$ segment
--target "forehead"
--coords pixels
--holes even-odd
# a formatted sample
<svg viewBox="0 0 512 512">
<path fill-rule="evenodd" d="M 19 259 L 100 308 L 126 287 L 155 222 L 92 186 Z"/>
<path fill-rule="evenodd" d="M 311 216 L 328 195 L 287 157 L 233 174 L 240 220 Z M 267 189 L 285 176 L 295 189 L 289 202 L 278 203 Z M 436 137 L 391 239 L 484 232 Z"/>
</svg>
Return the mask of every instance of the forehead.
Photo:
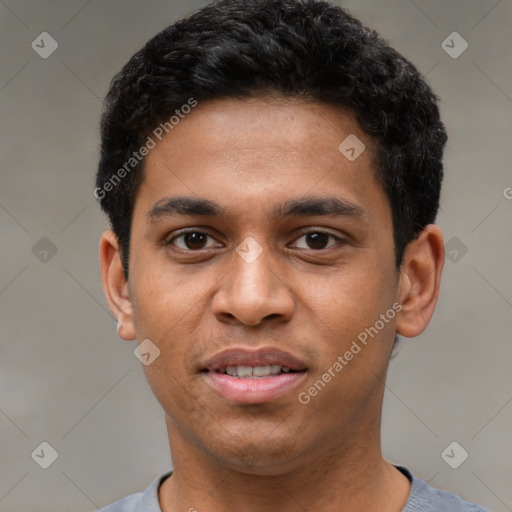
<svg viewBox="0 0 512 512">
<path fill-rule="evenodd" d="M 353 113 L 343 108 L 311 101 L 277 97 L 234 99 L 229 98 L 213 100 L 200 103 L 196 109 L 186 116 L 164 136 L 164 145 L 173 146 L 173 151 L 179 150 L 182 143 L 184 151 L 189 151 L 192 137 L 194 152 L 187 157 L 199 156 L 206 152 L 212 156 L 212 152 L 227 154 L 236 159 L 240 152 L 250 152 L 277 157 L 281 154 L 289 159 L 291 154 L 296 153 L 302 160 L 307 153 L 317 161 L 330 160 L 333 164 L 339 159 L 340 153 L 339 146 L 348 135 L 354 141 L 366 139 L 367 150 L 372 150 L 370 138 L 360 129 Z M 149 160 L 159 153 L 158 149 L 150 154 Z"/>
<path fill-rule="evenodd" d="M 387 201 L 375 177 L 373 161 L 373 142 L 360 128 L 353 114 L 347 110 L 319 103 L 271 97 L 263 98 L 211 100 L 201 103 L 158 141 L 146 158 L 145 175 L 136 202 L 143 202 L 147 213 L 159 201 L 171 195 L 195 195 L 210 199 L 218 204 L 250 205 L 275 203 L 271 211 L 282 211 L 278 205 L 291 198 L 309 195 L 320 196 L 338 191 L 348 203 L 375 202 L 375 194 L 380 195 L 381 200 Z"/>
</svg>

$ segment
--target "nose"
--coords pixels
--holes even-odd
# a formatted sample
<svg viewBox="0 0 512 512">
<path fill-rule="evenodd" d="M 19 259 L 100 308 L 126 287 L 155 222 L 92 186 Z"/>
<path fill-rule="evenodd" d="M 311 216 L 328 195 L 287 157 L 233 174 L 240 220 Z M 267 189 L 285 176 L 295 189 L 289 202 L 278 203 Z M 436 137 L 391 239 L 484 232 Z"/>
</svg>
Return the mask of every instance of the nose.
<svg viewBox="0 0 512 512">
<path fill-rule="evenodd" d="M 256 326 L 264 322 L 285 322 L 291 319 L 294 311 L 295 303 L 292 293 L 282 276 L 277 264 L 271 259 L 269 249 L 264 249 L 257 259 L 253 261 L 244 259 L 237 253 L 233 254 L 232 268 L 219 284 L 219 288 L 212 301 L 213 312 L 219 321 L 226 323 Z"/>
</svg>

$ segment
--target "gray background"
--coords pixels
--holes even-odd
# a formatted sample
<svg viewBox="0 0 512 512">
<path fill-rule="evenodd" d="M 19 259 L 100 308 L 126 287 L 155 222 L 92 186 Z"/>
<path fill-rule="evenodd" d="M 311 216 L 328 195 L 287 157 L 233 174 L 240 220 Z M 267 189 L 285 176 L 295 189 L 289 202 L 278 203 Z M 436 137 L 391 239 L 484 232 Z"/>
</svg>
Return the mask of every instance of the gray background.
<svg viewBox="0 0 512 512">
<path fill-rule="evenodd" d="M 199 1 L 72 0 L 67 2 L 8 0 L 0 1 L 0 110 L 2 165 L 0 181 L 1 270 L 0 275 L 0 511 L 5 512 L 90 511 L 143 487 L 171 465 L 163 415 L 145 380 L 140 363 L 133 355 L 135 343 L 119 341 L 101 289 L 98 259 L 98 241 L 106 223 L 91 193 L 98 152 L 98 125 L 102 100 L 112 76 L 143 43 L 178 17 L 204 4 Z M 511 154 L 512 87 L 511 56 L 512 0 L 389 0 L 378 2 L 356 0 L 343 2 L 354 14 L 373 27 L 418 66 L 442 100 L 442 113 L 450 135 L 446 156 L 446 174 L 439 223 L 445 233 L 450 259 L 446 261 L 441 297 L 434 320 L 423 335 L 407 342 L 391 365 L 383 417 L 383 448 L 388 460 L 408 466 L 417 476 L 498 512 L 512 510 L 512 381 L 511 377 L 512 249 L 511 229 L 512 189 Z M 458 31 L 470 46 L 457 60 L 449 56 L 440 45 L 451 32 Z M 49 32 L 60 46 L 48 59 L 42 59 L 30 46 L 43 31 Z M 449 467 L 440 454 L 454 440 L 470 454 L 458 470 Z M 45 440 L 58 452 L 58 459 L 47 469 L 40 468 L 30 455 Z M 57 251 L 53 256 L 47 239 L 51 240 Z"/>
</svg>

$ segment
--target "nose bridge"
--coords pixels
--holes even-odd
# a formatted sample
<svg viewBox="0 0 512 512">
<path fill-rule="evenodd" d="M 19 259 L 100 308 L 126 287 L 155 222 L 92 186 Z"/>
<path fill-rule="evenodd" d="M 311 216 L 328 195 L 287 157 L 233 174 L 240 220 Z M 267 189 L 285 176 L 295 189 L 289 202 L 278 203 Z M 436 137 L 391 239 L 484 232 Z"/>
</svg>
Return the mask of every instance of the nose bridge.
<svg viewBox="0 0 512 512">
<path fill-rule="evenodd" d="M 256 246 L 253 242 L 243 242 L 237 249 L 237 254 L 234 258 L 232 269 L 234 276 L 235 286 L 241 288 L 240 292 L 248 294 L 252 293 L 255 299 L 257 295 L 268 296 L 271 292 L 273 287 L 272 276 L 276 278 L 271 268 L 271 261 L 269 250 L 260 246 Z"/>
<path fill-rule="evenodd" d="M 237 319 L 246 324 L 255 325 L 261 322 L 265 317 L 278 315 L 284 317 L 290 317 L 293 307 L 293 300 L 290 291 L 284 281 L 279 277 L 269 248 L 261 245 L 252 237 L 248 237 L 237 247 L 232 260 L 230 270 L 219 290 L 214 303 L 215 314 Z"/>
<path fill-rule="evenodd" d="M 271 267 L 272 263 L 270 249 L 261 245 L 252 237 L 247 237 L 236 249 L 236 256 L 234 254 L 232 270 L 233 274 L 232 293 L 241 294 L 237 300 L 246 301 L 254 306 L 259 302 L 264 302 L 269 300 L 275 288 L 274 280 L 277 279 Z"/>
</svg>

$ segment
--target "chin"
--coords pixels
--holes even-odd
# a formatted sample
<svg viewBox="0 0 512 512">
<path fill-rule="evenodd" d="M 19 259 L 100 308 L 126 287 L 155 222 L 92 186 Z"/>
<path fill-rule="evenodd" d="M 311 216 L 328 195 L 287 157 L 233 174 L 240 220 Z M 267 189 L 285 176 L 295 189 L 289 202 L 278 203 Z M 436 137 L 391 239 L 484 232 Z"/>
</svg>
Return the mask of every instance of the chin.
<svg viewBox="0 0 512 512">
<path fill-rule="evenodd" d="M 298 458 L 300 453 L 297 446 L 297 439 L 279 439 L 262 436 L 261 439 L 239 437 L 235 443 L 228 435 L 222 442 L 218 437 L 214 446 L 210 446 L 208 450 L 210 455 L 220 464 L 234 471 L 245 474 L 266 476 L 284 474 L 295 466 L 294 461 Z"/>
</svg>

